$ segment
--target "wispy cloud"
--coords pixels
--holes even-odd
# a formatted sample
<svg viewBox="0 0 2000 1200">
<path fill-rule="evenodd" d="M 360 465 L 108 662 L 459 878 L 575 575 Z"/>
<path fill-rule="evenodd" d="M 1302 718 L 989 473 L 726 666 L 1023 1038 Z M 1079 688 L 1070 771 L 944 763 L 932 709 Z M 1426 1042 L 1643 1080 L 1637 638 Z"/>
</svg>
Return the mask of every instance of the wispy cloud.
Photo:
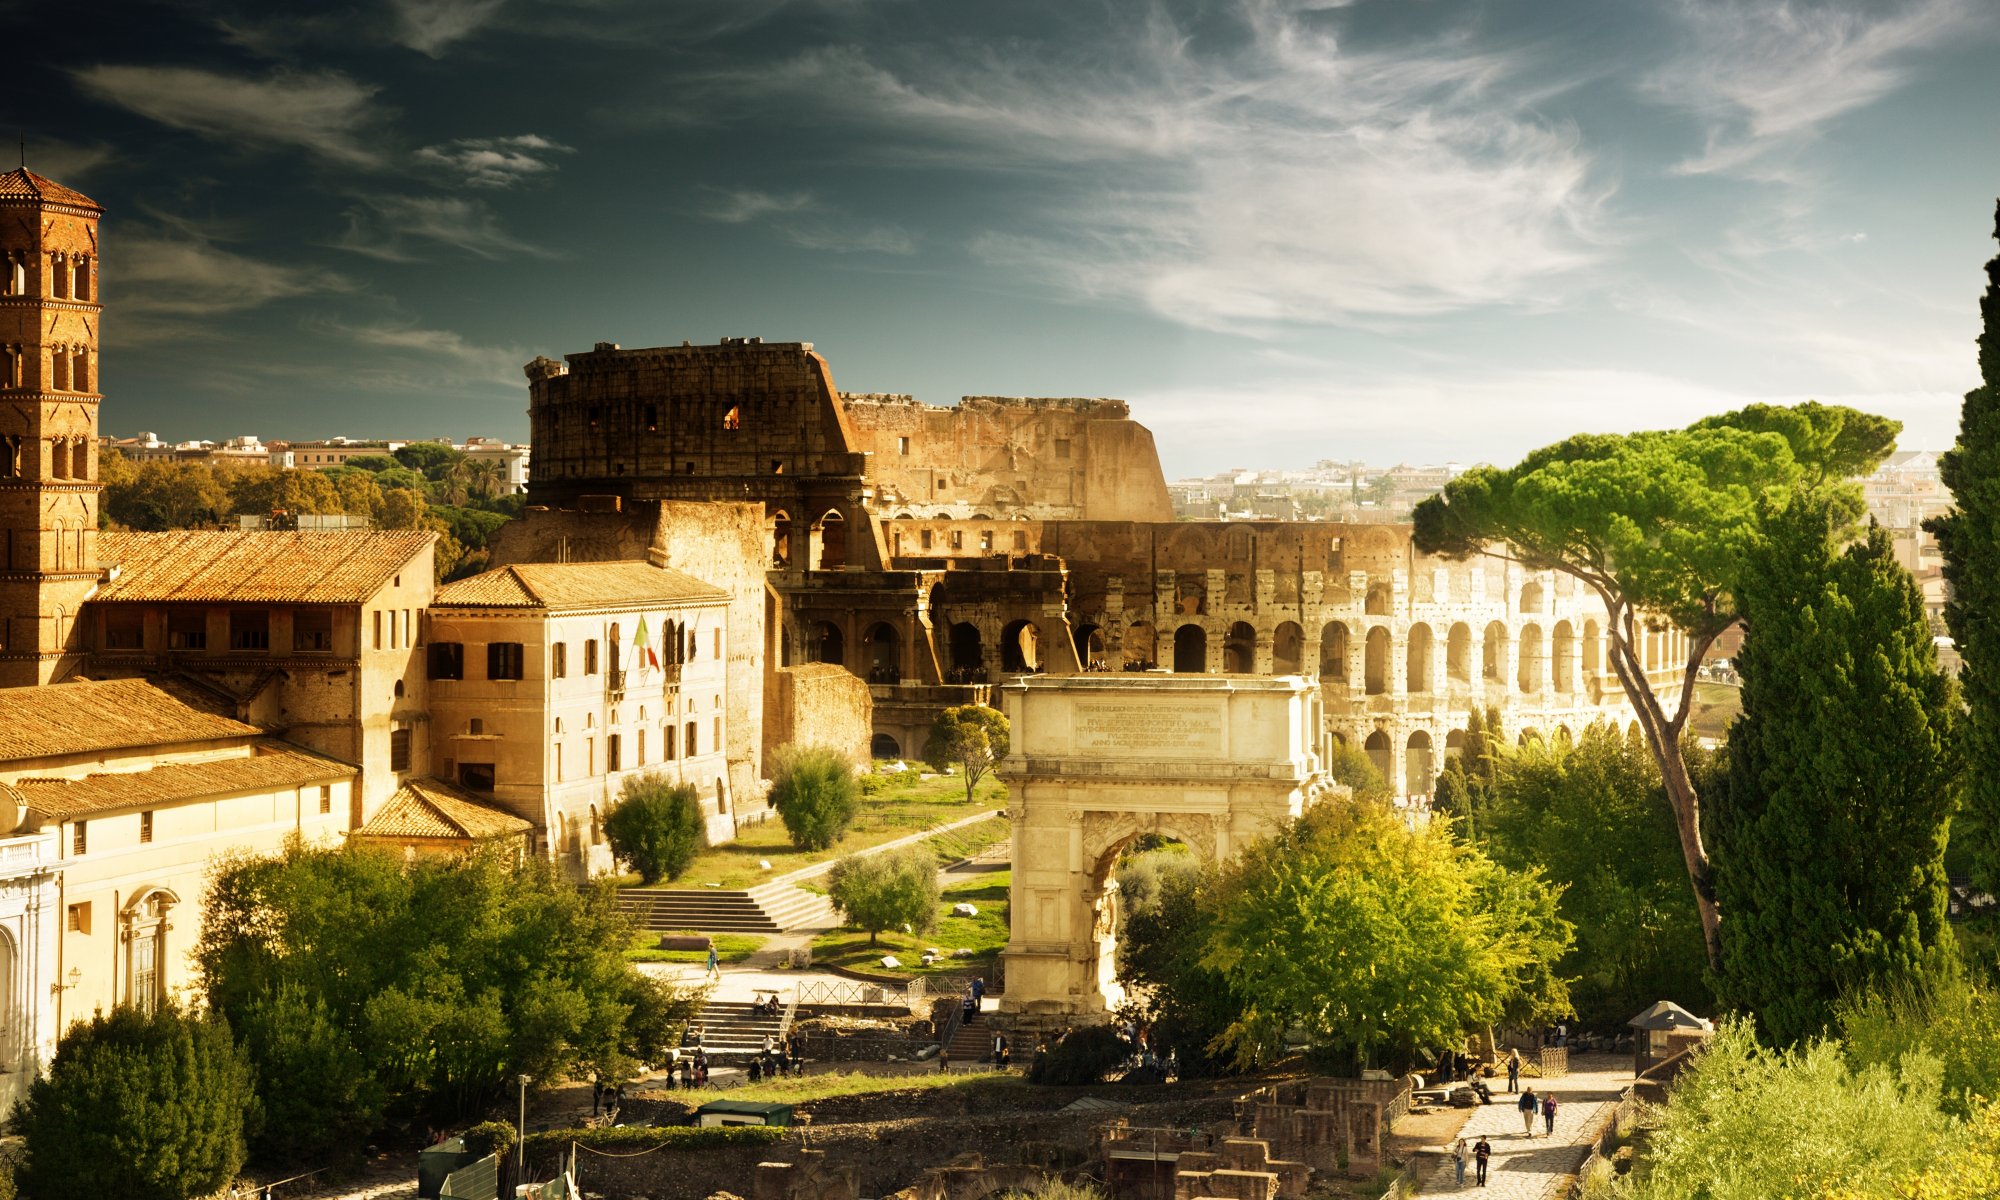
<svg viewBox="0 0 2000 1200">
<path fill-rule="evenodd" d="M 83 145 L 61 141 L 30 139 L 24 149 L 28 168 L 43 176 L 79 186 L 87 182 L 92 174 L 114 158 L 115 152 L 111 146 L 101 142 Z"/>
<path fill-rule="evenodd" d="M 227 250 L 186 222 L 171 221 L 158 228 L 128 228 L 120 232 L 117 249 L 117 295 L 113 319 L 106 330 L 113 343 L 131 345 L 176 338 L 214 336 L 213 321 L 283 301 L 356 291 L 356 285 L 344 276 L 318 268 L 270 262 Z"/>
<path fill-rule="evenodd" d="M 330 318 L 311 321 L 308 327 L 318 332 L 339 337 L 404 360 L 416 360 L 424 369 L 457 383 L 477 382 L 515 388 L 522 386 L 522 366 L 532 356 L 519 348 L 477 344 L 453 330 L 426 328 L 416 324 L 378 321 L 356 324 Z M 407 365 L 378 364 L 366 369 L 382 372 L 382 379 L 407 380 L 410 373 Z"/>
<path fill-rule="evenodd" d="M 820 206 L 809 191 L 778 194 L 753 190 L 726 190 L 721 192 L 718 202 L 703 212 L 708 219 L 724 223 L 739 224 L 774 215 L 793 214 L 812 210 Z"/>
<path fill-rule="evenodd" d="M 1738 172 L 1770 178 L 1784 177 L 1783 156 L 1814 140 L 1831 121 L 1883 98 L 1907 83 L 1920 69 L 1914 54 L 1945 42 L 1973 24 L 1983 6 L 1979 0 L 1892 0 L 1886 3 L 1839 0 L 1679 0 L 1675 6 L 1689 33 L 1685 51 L 1645 80 L 1644 89 L 1655 98 L 1694 110 L 1709 123 L 1704 151 L 1677 166 L 1683 173 Z"/>
<path fill-rule="evenodd" d="M 488 24 L 500 13 L 505 0 L 391 0 L 397 42 L 433 58 L 439 57 L 448 46 L 470 36 Z"/>
<path fill-rule="evenodd" d="M 489 261 L 517 257 L 555 257 L 548 251 L 508 234 L 490 208 L 481 200 L 455 196 L 427 197 L 400 195 L 364 196 L 346 211 L 347 228 L 331 242 L 334 247 L 387 262 L 424 262 L 427 251 L 442 245 Z"/>
<path fill-rule="evenodd" d="M 702 211 L 705 218 L 730 225 L 763 221 L 785 238 L 801 248 L 842 253 L 914 254 L 918 246 L 915 235 L 898 225 L 856 218 L 820 201 L 810 192 L 773 193 L 754 190 L 720 190 L 717 202 Z"/>
<path fill-rule="evenodd" d="M 76 70 L 75 77 L 85 94 L 122 107 L 160 123 L 225 142 L 300 148 L 345 165 L 376 166 L 381 157 L 361 140 L 363 131 L 379 116 L 373 100 L 378 89 L 335 71 L 282 71 L 260 78 L 223 74 L 195 68 L 101 64 Z"/>
<path fill-rule="evenodd" d="M 556 169 L 555 156 L 574 152 L 572 148 L 531 133 L 502 138 L 465 138 L 419 149 L 414 156 L 419 164 L 448 172 L 474 187 L 506 188 L 553 173 Z"/>
</svg>

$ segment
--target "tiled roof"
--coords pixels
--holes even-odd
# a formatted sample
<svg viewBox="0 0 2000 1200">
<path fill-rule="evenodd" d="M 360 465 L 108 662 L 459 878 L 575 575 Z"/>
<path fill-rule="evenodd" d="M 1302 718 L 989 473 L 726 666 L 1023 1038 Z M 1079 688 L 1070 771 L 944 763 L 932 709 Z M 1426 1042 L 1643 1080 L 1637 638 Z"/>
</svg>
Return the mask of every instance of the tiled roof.
<svg viewBox="0 0 2000 1200">
<path fill-rule="evenodd" d="M 727 593 L 694 577 L 639 561 L 516 564 L 492 570 L 439 587 L 432 606 L 497 608 L 584 609 L 651 603 L 728 599 Z"/>
<path fill-rule="evenodd" d="M 82 194 L 23 168 L 0 173 L 0 201 L 17 198 L 39 199 L 50 202 L 95 209 L 101 212 L 103 207 Z"/>
<path fill-rule="evenodd" d="M 390 839 L 426 838 L 477 841 L 522 834 L 532 830 L 531 822 L 493 807 L 464 790 L 438 780 L 426 778 L 405 783 L 354 836 Z"/>
<path fill-rule="evenodd" d="M 360 604 L 364 603 L 436 538 L 434 533 L 410 531 L 294 532 L 271 531 L 180 531 L 159 533 L 107 532 L 98 535 L 98 561 L 119 567 L 118 576 L 101 586 L 92 599 L 108 601 Z"/>
<path fill-rule="evenodd" d="M 143 679 L 66 682 L 47 686 L 0 689 L 0 762 L 253 735 L 263 731 L 223 714 L 214 700 L 197 692 Z"/>
<path fill-rule="evenodd" d="M 169 762 L 138 772 L 95 774 L 76 779 L 54 778 L 22 778 L 12 787 L 43 821 L 58 821 L 86 814 L 150 807 L 198 798 L 273 791 L 355 777 L 356 767 L 276 742 L 265 742 L 251 756 L 188 762 Z"/>
</svg>

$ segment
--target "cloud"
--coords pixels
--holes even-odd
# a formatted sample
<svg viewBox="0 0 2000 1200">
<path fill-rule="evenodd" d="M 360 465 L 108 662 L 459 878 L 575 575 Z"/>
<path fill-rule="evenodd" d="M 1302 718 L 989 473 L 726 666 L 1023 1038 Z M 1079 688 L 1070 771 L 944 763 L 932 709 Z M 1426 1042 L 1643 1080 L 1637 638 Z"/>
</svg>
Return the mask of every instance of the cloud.
<svg viewBox="0 0 2000 1200">
<path fill-rule="evenodd" d="M 115 150 L 105 143 L 82 145 L 59 141 L 30 139 L 26 147 L 27 167 L 36 173 L 68 185 L 79 186 L 95 171 L 115 158 Z"/>
<path fill-rule="evenodd" d="M 379 166 L 379 155 L 361 142 L 360 135 L 379 115 L 372 101 L 378 89 L 335 71 L 281 71 L 261 79 L 221 74 L 195 68 L 99 64 L 73 73 L 84 93 L 161 123 L 225 142 L 300 148 L 346 166 Z"/>
<path fill-rule="evenodd" d="M 764 221 L 792 243 L 806 249 L 845 253 L 914 254 L 917 248 L 917 238 L 898 225 L 855 219 L 820 201 L 807 191 L 778 194 L 753 190 L 722 190 L 718 202 L 702 212 L 707 219 L 727 224 L 743 224 Z"/>
<path fill-rule="evenodd" d="M 469 37 L 494 19 L 503 7 L 504 0 L 391 0 L 397 42 L 432 58 L 441 57 L 442 51 L 451 44 Z"/>
<path fill-rule="evenodd" d="M 703 213 L 708 219 L 724 223 L 739 224 L 776 214 L 787 214 L 808 211 L 820 207 L 810 192 L 776 194 L 752 190 L 723 191 L 718 203 Z"/>
<path fill-rule="evenodd" d="M 465 138 L 419 149 L 413 157 L 422 165 L 443 169 L 463 178 L 464 182 L 475 187 L 506 188 L 555 171 L 554 155 L 573 153 L 572 148 L 531 133 L 509 137 L 483 139 Z"/>
<path fill-rule="evenodd" d="M 1642 90 L 1665 103 L 1692 109 L 1709 123 L 1703 152 L 1677 165 L 1682 173 L 1738 172 L 1766 178 L 1784 178 L 1784 166 L 1771 161 L 1812 141 L 1827 124 L 1904 86 L 1918 70 L 1910 58 L 1965 31 L 1977 14 L 1977 0 L 1897 0 L 1888 4 L 1838 0 L 1682 0 L 1676 5 L 1689 36 L 1685 52 L 1646 79 Z"/>
<path fill-rule="evenodd" d="M 514 237 L 501 228 L 499 219 L 483 201 L 459 197 L 422 197 L 402 195 L 364 196 L 346 211 L 348 226 L 330 245 L 385 262 L 425 262 L 425 246 L 446 246 L 490 261 L 523 256 L 555 257 L 548 251 Z"/>
<path fill-rule="evenodd" d="M 454 331 L 421 327 L 413 323 L 375 322 L 354 325 L 337 319 L 321 319 L 308 325 L 316 331 L 345 339 L 401 359 L 419 360 L 433 372 L 431 378 L 441 378 L 450 383 L 482 382 L 517 390 L 522 386 L 522 366 L 532 355 L 520 348 L 479 345 Z M 379 384 L 401 386 L 411 382 L 410 373 L 389 363 L 363 367 L 363 373 L 375 372 Z"/>
<path fill-rule="evenodd" d="M 135 227 L 122 230 L 117 243 L 116 293 L 106 334 L 117 344 L 132 345 L 193 337 L 217 337 L 216 320 L 287 300 L 354 292 L 355 283 L 334 272 L 260 260 L 223 248 L 185 222 L 170 222 L 166 228 Z"/>
</svg>

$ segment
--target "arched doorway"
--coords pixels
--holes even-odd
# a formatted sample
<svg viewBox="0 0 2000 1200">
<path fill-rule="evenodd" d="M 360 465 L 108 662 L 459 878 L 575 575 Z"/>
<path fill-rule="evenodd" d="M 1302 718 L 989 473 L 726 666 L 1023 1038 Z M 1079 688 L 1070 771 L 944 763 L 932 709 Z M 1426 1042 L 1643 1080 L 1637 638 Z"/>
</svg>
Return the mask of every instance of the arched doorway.
<svg viewBox="0 0 2000 1200">
<path fill-rule="evenodd" d="M 842 570 L 847 562 L 847 538 L 846 523 L 839 510 L 827 510 L 812 527 L 812 565 L 815 570 Z"/>
<path fill-rule="evenodd" d="M 951 626 L 949 633 L 950 683 L 960 684 L 985 682 L 986 674 L 981 633 L 971 622 L 959 622 Z"/>
<path fill-rule="evenodd" d="M 1320 678 L 1323 684 L 1334 682 L 1344 685 L 1348 683 L 1349 632 L 1344 623 L 1330 622 L 1323 627 L 1320 646 Z"/>
<path fill-rule="evenodd" d="M 1367 632 L 1364 656 L 1364 690 L 1367 695 L 1379 695 L 1388 691 L 1390 640 L 1390 635 L 1387 627 L 1375 626 Z"/>
<path fill-rule="evenodd" d="M 1104 636 L 1100 627 L 1094 624 L 1079 624 L 1072 633 L 1078 661 L 1084 671 L 1102 671 L 1106 669 Z"/>
<path fill-rule="evenodd" d="M 1223 671 L 1230 674 L 1247 674 L 1254 672 L 1255 630 L 1249 623 L 1237 622 L 1231 625 L 1225 641 Z"/>
<path fill-rule="evenodd" d="M 1392 755 L 1393 751 L 1389 737 L 1386 732 L 1378 729 L 1372 732 L 1366 740 L 1363 748 L 1369 759 L 1383 780 L 1393 786 Z"/>
<path fill-rule="evenodd" d="M 1544 610 L 1544 591 L 1541 583 L 1532 581 L 1522 584 L 1519 600 L 1519 612 L 1523 614 L 1541 614 Z"/>
<path fill-rule="evenodd" d="M 812 661 L 845 666 L 844 638 L 840 629 L 831 622 L 821 621 L 813 624 L 812 642 L 809 648 Z"/>
<path fill-rule="evenodd" d="M 1206 647 L 1206 631 L 1202 626 L 1190 623 L 1181 626 L 1175 631 L 1173 670 L 1177 673 L 1203 673 L 1207 670 Z"/>
<path fill-rule="evenodd" d="M 871 758 L 887 760 L 900 759 L 902 755 L 899 742 L 894 736 L 884 733 L 877 733 L 872 736 L 870 746 Z"/>
<path fill-rule="evenodd" d="M 1556 625 L 1553 632 L 1551 657 L 1553 673 L 1553 686 L 1555 691 L 1562 694 L 1572 693 L 1575 689 L 1576 646 L 1572 626 L 1564 620 Z"/>
<path fill-rule="evenodd" d="M 1467 623 L 1460 622 L 1452 625 L 1447 635 L 1446 668 L 1447 679 L 1451 682 L 1466 684 L 1471 682 L 1472 656 L 1471 635 Z"/>
<path fill-rule="evenodd" d="M 1432 648 L 1432 634 L 1428 625 L 1419 623 L 1410 627 L 1406 652 L 1406 690 L 1414 695 L 1430 692 Z"/>
<path fill-rule="evenodd" d="M 1405 754 L 1405 792 L 1413 796 L 1429 796 L 1433 787 L 1433 743 L 1428 731 L 1418 730 L 1413 732 L 1408 739 Z"/>
<path fill-rule="evenodd" d="M 1520 635 L 1518 683 L 1521 692 L 1531 694 L 1539 691 L 1546 685 L 1545 668 L 1545 652 L 1543 635 L 1539 626 L 1533 624 L 1524 627 Z"/>
<path fill-rule="evenodd" d="M 1002 672 L 1021 674 L 1039 672 L 1041 668 L 1039 629 L 1032 621 L 1018 620 L 1008 624 L 1003 630 L 1001 644 Z"/>
<path fill-rule="evenodd" d="M 872 683 L 894 684 L 900 681 L 901 640 L 897 630 L 887 622 L 878 622 L 869 628 L 864 637 L 864 652 L 867 657 L 867 680 Z"/>
<path fill-rule="evenodd" d="M 1482 678 L 1486 681 L 1497 684 L 1503 682 L 1504 658 L 1506 639 L 1505 623 L 1494 621 L 1487 626 L 1484 633 L 1482 653 Z"/>
<path fill-rule="evenodd" d="M 1157 666 L 1156 635 L 1152 624 L 1141 621 L 1132 624 L 1126 631 L 1123 648 L 1123 668 L 1129 671 L 1151 670 Z"/>
<path fill-rule="evenodd" d="M 770 515 L 768 526 L 770 541 L 770 566 L 775 569 L 782 569 L 789 566 L 791 558 L 791 517 L 782 509 Z"/>
<path fill-rule="evenodd" d="M 1280 675 L 1302 674 L 1304 670 L 1303 656 L 1304 652 L 1303 629 L 1295 622 L 1288 621 L 1278 624 L 1273 634 L 1272 673 Z"/>
</svg>

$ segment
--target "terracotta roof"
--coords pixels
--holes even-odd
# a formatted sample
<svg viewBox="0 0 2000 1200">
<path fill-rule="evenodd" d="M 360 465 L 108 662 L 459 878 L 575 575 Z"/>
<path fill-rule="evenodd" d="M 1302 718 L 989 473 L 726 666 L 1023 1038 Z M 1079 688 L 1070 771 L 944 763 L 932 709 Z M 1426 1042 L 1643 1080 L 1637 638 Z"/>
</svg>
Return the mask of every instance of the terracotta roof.
<svg viewBox="0 0 2000 1200">
<path fill-rule="evenodd" d="M 104 532 L 97 539 L 98 561 L 119 567 L 118 575 L 101 586 L 92 598 L 101 601 L 288 603 L 361 604 L 373 595 L 436 538 L 434 533 L 408 531 L 295 532 L 266 531 L 179 531 L 158 533 Z"/>
<path fill-rule="evenodd" d="M 0 202 L 15 199 L 34 199 L 103 211 L 102 206 L 82 194 L 23 168 L 0 173 Z"/>
<path fill-rule="evenodd" d="M 58 821 L 86 814 L 149 807 L 212 796 L 225 796 L 285 789 L 355 777 L 356 767 L 279 743 L 265 741 L 252 756 L 161 764 L 144 771 L 95 774 L 79 778 L 22 778 L 12 785 L 28 806 L 45 821 Z"/>
<path fill-rule="evenodd" d="M 467 791 L 435 779 L 424 778 L 405 783 L 354 836 L 390 839 L 422 838 L 477 841 L 522 834 L 532 830 L 531 822 L 496 808 Z"/>
<path fill-rule="evenodd" d="M 583 609 L 666 602 L 728 599 L 728 593 L 696 578 L 639 560 L 589 563 L 543 563 L 510 565 L 446 584 L 437 590 L 432 606 L 563 609 Z"/>
<path fill-rule="evenodd" d="M 253 735 L 263 731 L 225 715 L 215 700 L 196 691 L 143 679 L 68 682 L 45 686 L 0 689 L 0 762 Z"/>
</svg>

